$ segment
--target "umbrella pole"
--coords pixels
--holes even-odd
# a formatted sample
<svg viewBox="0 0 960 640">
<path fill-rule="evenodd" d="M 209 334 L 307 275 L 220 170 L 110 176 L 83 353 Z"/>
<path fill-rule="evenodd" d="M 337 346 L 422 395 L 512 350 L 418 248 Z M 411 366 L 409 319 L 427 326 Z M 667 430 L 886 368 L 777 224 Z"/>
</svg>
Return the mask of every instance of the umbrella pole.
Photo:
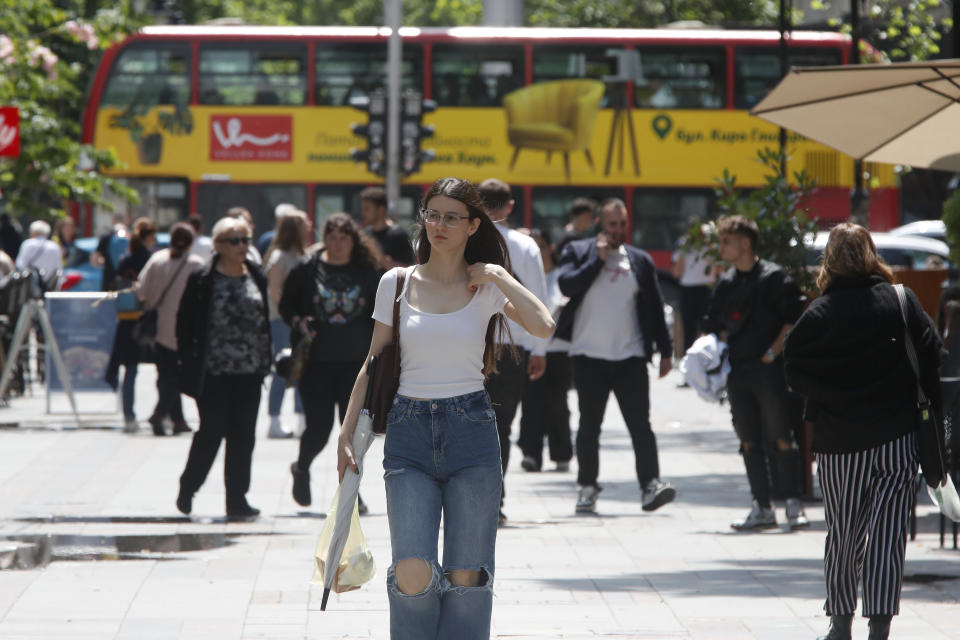
<svg viewBox="0 0 960 640">
<path fill-rule="evenodd" d="M 321 604 L 320 611 L 325 611 L 328 600 L 331 590 L 330 588 L 324 588 Z"/>
</svg>

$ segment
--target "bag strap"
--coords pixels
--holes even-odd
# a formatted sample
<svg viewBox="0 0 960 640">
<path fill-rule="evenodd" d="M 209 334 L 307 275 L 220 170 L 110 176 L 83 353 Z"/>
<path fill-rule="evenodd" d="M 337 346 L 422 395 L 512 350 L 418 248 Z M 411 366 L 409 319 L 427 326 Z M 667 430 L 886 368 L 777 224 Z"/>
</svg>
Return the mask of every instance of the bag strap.
<svg viewBox="0 0 960 640">
<path fill-rule="evenodd" d="M 393 316 L 393 335 L 392 342 L 398 349 L 399 347 L 400 301 L 407 273 L 407 269 L 398 269 L 397 275 L 396 294 L 394 299 Z M 395 379 L 399 378 L 400 358 L 395 356 L 393 370 L 392 374 Z"/>
<path fill-rule="evenodd" d="M 180 264 L 175 271 L 174 274 L 166 286 L 157 302 L 151 310 L 159 308 L 161 305 L 167 293 L 175 281 L 179 273 L 185 265 L 189 257 L 190 253 L 185 253 Z"/>
<path fill-rule="evenodd" d="M 918 402 L 921 406 L 925 406 L 928 402 L 927 397 L 920 384 L 920 376 L 918 359 L 913 341 L 910 334 L 906 310 L 907 302 L 904 286 L 900 284 L 893 285 L 896 292 L 901 314 L 904 324 L 904 340 L 907 356 L 916 378 Z"/>
</svg>

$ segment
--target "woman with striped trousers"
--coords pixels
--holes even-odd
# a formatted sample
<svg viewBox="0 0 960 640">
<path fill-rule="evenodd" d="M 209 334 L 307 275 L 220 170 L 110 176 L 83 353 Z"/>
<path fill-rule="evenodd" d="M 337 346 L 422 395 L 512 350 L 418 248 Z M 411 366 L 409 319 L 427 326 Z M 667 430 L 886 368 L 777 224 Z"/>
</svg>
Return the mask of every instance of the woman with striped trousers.
<svg viewBox="0 0 960 640">
<path fill-rule="evenodd" d="M 806 416 L 813 424 L 812 449 L 816 454 L 827 529 L 824 564 L 827 596 L 825 608 L 831 619 L 829 632 L 819 640 L 850 640 L 860 580 L 863 588 L 863 615 L 869 618 L 869 640 L 888 639 L 891 617 L 898 614 L 909 516 L 915 499 L 917 470 L 917 383 L 904 346 L 905 328 L 889 268 L 881 261 L 867 229 L 847 222 L 831 230 L 817 282 L 823 294 L 810 305 L 787 336 L 784 353 L 787 385 L 807 399 Z M 907 326 L 918 353 L 922 386 L 939 415 L 939 368 L 941 344 L 936 328 L 911 291 L 907 291 Z"/>
</svg>

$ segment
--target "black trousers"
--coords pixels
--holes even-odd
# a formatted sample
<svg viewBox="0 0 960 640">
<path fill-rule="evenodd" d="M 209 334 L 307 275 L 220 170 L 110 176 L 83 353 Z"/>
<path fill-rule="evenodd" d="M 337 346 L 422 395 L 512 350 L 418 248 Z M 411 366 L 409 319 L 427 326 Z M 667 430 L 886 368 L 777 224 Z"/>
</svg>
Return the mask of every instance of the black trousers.
<svg viewBox="0 0 960 640">
<path fill-rule="evenodd" d="M 534 381 L 527 381 L 522 395 L 520 429 L 518 444 L 525 457 L 530 457 L 536 460 L 538 467 L 542 465 L 543 439 L 547 437 L 550 459 L 556 462 L 568 462 L 573 456 L 570 425 L 570 415 L 567 399 L 571 381 L 571 371 L 570 358 L 566 352 L 547 352 L 546 357 L 546 371 L 542 377 Z"/>
<path fill-rule="evenodd" d="M 910 516 L 915 499 L 918 460 L 916 434 L 912 433 L 869 450 L 843 454 L 817 454 L 818 471 L 823 495 L 827 532 L 824 563 L 827 596 L 825 610 L 830 615 L 852 614 L 856 612 L 858 584 L 862 578 L 864 616 L 898 614 L 903 576 L 906 543 Z"/>
<path fill-rule="evenodd" d="M 206 376 L 202 393 L 197 400 L 200 426 L 194 434 L 185 469 L 180 478 L 181 489 L 194 494 L 202 486 L 216 457 L 222 439 L 226 441 L 226 450 L 224 466 L 224 477 L 227 510 L 246 505 L 245 495 L 249 489 L 257 416 L 261 394 L 261 377 L 254 374 L 238 375 Z"/>
<path fill-rule="evenodd" d="M 302 470 L 307 470 L 318 454 L 322 451 L 329 439 L 334 423 L 334 410 L 338 410 L 340 421 L 343 423 L 352 389 L 364 361 L 354 362 L 309 362 L 302 375 L 299 384 L 299 389 L 303 405 L 306 428 L 301 437 L 297 465 Z"/>
<path fill-rule="evenodd" d="M 610 392 L 614 393 L 630 435 L 635 455 L 635 466 L 638 479 L 642 488 L 651 480 L 660 476 L 656 440 L 649 421 L 649 381 L 646 361 L 638 357 L 617 361 L 612 361 L 575 355 L 572 359 L 574 380 L 579 398 L 580 421 L 576 442 L 576 450 L 578 465 L 578 484 L 582 486 L 596 486 L 599 472 L 599 442 L 602 421 Z"/>
<path fill-rule="evenodd" d="M 803 421 L 798 406 L 791 397 L 785 382 L 782 359 L 778 359 L 769 365 L 760 361 L 733 364 L 728 380 L 728 395 L 734 428 L 741 443 L 741 450 L 753 498 L 763 507 L 769 508 L 771 499 L 785 499 L 800 496 L 801 462 L 800 454 L 794 444 L 793 428 Z M 790 449 L 783 451 L 776 445 L 777 439 L 789 443 Z"/>
<path fill-rule="evenodd" d="M 157 343 L 154 348 L 158 375 L 157 380 L 158 400 L 153 413 L 153 417 L 160 418 L 168 417 L 174 422 L 183 422 L 184 418 L 180 393 L 177 378 L 178 374 L 177 353 Z"/>
<path fill-rule="evenodd" d="M 527 366 L 529 353 L 524 350 L 519 350 L 519 362 L 514 359 L 509 349 L 504 349 L 498 361 L 498 373 L 489 377 L 485 384 L 486 390 L 490 397 L 496 418 L 497 427 L 500 443 L 502 469 L 505 474 L 509 460 L 511 426 L 522 397 L 523 391 L 527 381 Z"/>
<path fill-rule="evenodd" d="M 711 289 L 705 285 L 698 286 L 681 286 L 680 291 L 680 310 L 683 334 L 684 352 L 688 349 L 699 336 L 701 321 L 707 310 L 710 297 Z"/>
</svg>

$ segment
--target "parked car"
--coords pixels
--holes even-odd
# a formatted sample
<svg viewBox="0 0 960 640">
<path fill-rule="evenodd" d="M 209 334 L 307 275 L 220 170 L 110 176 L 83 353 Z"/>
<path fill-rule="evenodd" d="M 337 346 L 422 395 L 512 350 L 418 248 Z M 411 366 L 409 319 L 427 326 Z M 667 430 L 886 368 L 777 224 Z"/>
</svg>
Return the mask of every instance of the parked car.
<svg viewBox="0 0 960 640">
<path fill-rule="evenodd" d="M 931 238 L 946 242 L 946 229 L 943 220 L 920 220 L 892 229 L 888 234 L 896 236 L 914 236 Z"/>
<path fill-rule="evenodd" d="M 876 244 L 879 255 L 891 266 L 901 266 L 914 269 L 930 268 L 930 263 L 934 261 L 942 261 L 942 267 L 953 270 L 949 258 L 949 248 L 945 242 L 931 238 L 909 235 L 896 235 L 889 233 L 872 233 L 871 236 Z M 829 231 L 822 231 L 807 239 L 808 264 L 813 266 L 819 263 L 829 235 Z"/>
<path fill-rule="evenodd" d="M 68 257 L 68 261 L 63 270 L 58 289 L 62 291 L 80 292 L 101 291 L 102 267 L 95 266 L 90 263 L 90 258 L 96 250 L 99 241 L 99 237 L 86 237 L 76 239 L 73 249 Z M 168 248 L 170 239 L 169 233 L 157 233 L 157 244 L 155 249 Z"/>
</svg>

